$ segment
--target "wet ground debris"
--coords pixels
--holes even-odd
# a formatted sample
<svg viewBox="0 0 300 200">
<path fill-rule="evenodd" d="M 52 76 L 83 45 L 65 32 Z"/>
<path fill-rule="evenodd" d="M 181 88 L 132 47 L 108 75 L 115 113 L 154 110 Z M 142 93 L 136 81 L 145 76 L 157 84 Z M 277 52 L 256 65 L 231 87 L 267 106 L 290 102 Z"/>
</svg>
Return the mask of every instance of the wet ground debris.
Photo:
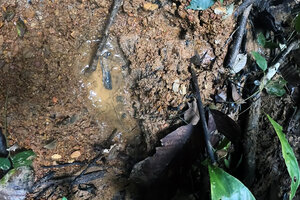
<svg viewBox="0 0 300 200">
<path fill-rule="evenodd" d="M 87 172 L 90 168 L 97 165 L 97 161 L 102 158 L 102 154 L 100 152 L 95 158 L 90 161 L 87 165 L 81 172 L 79 175 L 63 176 L 58 176 L 60 177 L 55 176 L 55 172 L 53 171 L 48 172 L 46 175 L 39 180 L 35 182 L 30 191 L 31 194 L 33 194 L 34 198 L 37 199 L 41 198 L 47 191 L 51 191 L 50 195 L 53 195 L 58 186 L 63 185 L 67 185 L 69 189 L 68 188 L 69 192 L 71 191 L 72 187 L 81 184 L 85 184 L 97 179 L 104 177 L 106 173 L 106 170 L 98 170 L 90 172 Z M 62 165 L 58 167 L 66 167 L 71 165 L 63 164 Z M 54 168 L 54 166 L 48 166 L 48 168 Z M 82 163 L 75 163 L 77 164 L 82 165 Z"/>
<path fill-rule="evenodd" d="M 99 59 L 102 55 L 102 52 L 106 44 L 107 40 L 109 36 L 110 29 L 119 10 L 119 9 L 123 3 L 123 0 L 114 0 L 112 6 L 110 14 L 107 19 L 105 27 L 102 33 L 102 36 L 100 41 L 97 45 L 97 48 L 91 58 L 92 58 L 89 64 L 89 67 L 85 69 L 85 73 L 90 73 L 96 70 Z M 106 71 L 109 69 L 103 69 L 106 73 L 103 74 L 103 78 L 105 74 L 107 74 L 105 75 L 111 74 Z M 105 82 L 104 80 L 104 84 L 105 86 Z"/>
</svg>

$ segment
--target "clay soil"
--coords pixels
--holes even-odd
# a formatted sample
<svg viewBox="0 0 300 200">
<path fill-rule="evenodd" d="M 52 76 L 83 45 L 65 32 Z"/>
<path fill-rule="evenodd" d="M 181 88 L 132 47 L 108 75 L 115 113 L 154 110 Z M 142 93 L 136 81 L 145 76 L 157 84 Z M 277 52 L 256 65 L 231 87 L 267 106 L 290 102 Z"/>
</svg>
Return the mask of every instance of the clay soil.
<svg viewBox="0 0 300 200">
<path fill-rule="evenodd" d="M 197 53 L 204 58 L 203 66 L 196 68 L 204 105 L 214 104 L 213 97 L 223 86 L 228 74 L 223 65 L 228 46 L 228 40 L 235 27 L 235 20 L 231 15 L 224 20 L 222 15 L 216 15 L 213 10 L 221 6 L 217 2 L 212 8 L 202 12 L 184 9 L 190 3 L 186 0 L 169 1 L 165 0 L 149 2 L 158 6 L 150 10 L 143 0 L 125 0 L 111 29 L 110 40 L 112 45 L 111 49 L 112 55 L 121 55 L 122 59 L 111 59 L 115 66 L 112 70 L 113 91 L 106 91 L 102 84 L 100 68 L 88 75 L 81 72 L 89 62 L 96 44 L 99 39 L 112 4 L 110 0 L 45 1 L 32 0 L 30 4 L 25 1 L 0 1 L 0 28 L 0 127 L 5 128 L 9 146 L 16 144 L 21 148 L 33 150 L 37 156 L 33 164 L 37 180 L 49 170 L 42 167 L 62 163 L 90 160 L 105 148 L 107 153 L 100 162 L 98 168 L 107 170 L 106 177 L 93 183 L 97 186 L 96 196 L 86 193 L 75 193 L 73 199 L 120 199 L 131 196 L 123 190 L 127 184 L 126 180 L 133 165 L 138 161 L 145 158 L 165 132 L 175 124 L 182 122 L 180 112 L 184 107 L 192 94 L 189 71 L 190 59 Z M 23 38 L 18 35 L 16 24 L 19 18 L 24 21 L 27 28 Z M 81 167 L 72 166 L 55 170 L 60 174 L 75 174 Z M 274 148 L 269 152 L 282 162 L 278 141 L 272 133 L 278 149 L 274 152 Z M 4 13 L 9 10 L 14 13 L 11 19 L 4 19 Z M 65 195 L 64 191 L 60 191 L 51 198 L 58 199 Z M 299 138 L 294 139 L 294 147 L 299 146 Z M 270 140 L 266 146 L 275 144 Z M 73 152 L 80 152 L 80 155 L 74 156 Z M 262 157 L 261 166 L 265 164 Z M 224 3 L 231 4 L 231 0 Z M 260 189 L 256 189 L 258 195 Z M 49 148 L 51 141 L 53 145 Z"/>
</svg>

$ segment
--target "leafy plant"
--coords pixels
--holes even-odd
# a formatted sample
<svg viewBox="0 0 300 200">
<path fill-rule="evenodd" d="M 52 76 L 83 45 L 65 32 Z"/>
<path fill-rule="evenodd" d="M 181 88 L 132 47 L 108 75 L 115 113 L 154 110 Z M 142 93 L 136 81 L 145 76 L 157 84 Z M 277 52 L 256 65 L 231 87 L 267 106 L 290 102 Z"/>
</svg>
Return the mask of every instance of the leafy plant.
<svg viewBox="0 0 300 200">
<path fill-rule="evenodd" d="M 16 168 L 23 166 L 29 166 L 31 165 L 33 160 L 35 156 L 35 154 L 32 150 L 28 150 L 15 154 L 17 155 L 11 156 L 10 155 L 6 158 L 0 158 L 0 169 L 5 170 L 9 170 L 11 167 Z M 11 163 L 10 161 L 11 159 Z M 11 164 L 12 162 L 12 166 Z"/>
<path fill-rule="evenodd" d="M 257 36 L 257 40 L 258 44 L 262 46 L 263 47 L 267 48 L 272 49 L 278 48 L 279 46 L 278 44 L 271 41 L 267 41 L 264 35 L 262 35 L 264 34 L 260 32 Z"/>
<path fill-rule="evenodd" d="M 223 200 L 228 199 L 228 200 L 232 199 L 237 200 L 255 200 L 254 196 L 252 194 L 248 189 L 246 186 L 245 186 L 237 179 L 216 166 L 208 165 L 209 174 L 210 178 L 211 192 L 211 199 L 214 200 L 218 200 L 222 199 Z"/>
<path fill-rule="evenodd" d="M 287 82 L 288 81 L 285 81 L 282 77 L 277 80 L 273 81 L 271 81 L 267 84 L 265 88 L 268 94 L 275 95 L 279 97 L 283 96 L 286 92 L 284 88 Z"/>
<path fill-rule="evenodd" d="M 252 54 L 258 66 L 264 71 L 267 69 L 267 63 L 266 59 L 257 52 L 253 51 Z"/>
<path fill-rule="evenodd" d="M 300 172 L 298 162 L 293 151 L 293 150 L 289 144 L 287 139 L 286 139 L 285 135 L 282 130 L 283 130 L 281 126 L 276 122 L 267 114 L 267 116 L 272 125 L 275 130 L 276 133 L 279 138 L 281 145 L 282 149 L 282 153 L 285 163 L 287 167 L 288 172 L 291 178 L 291 193 L 289 199 L 292 200 L 295 195 L 295 194 L 300 183 Z"/>
<path fill-rule="evenodd" d="M 212 6 L 213 4 L 214 6 L 215 0 L 193 0 L 189 3 L 191 4 L 187 7 L 187 9 L 200 10 L 205 10 Z"/>
<path fill-rule="evenodd" d="M 26 150 L 28 151 L 24 151 L 17 154 L 11 157 L 12 163 L 13 163 L 13 167 L 16 168 L 22 166 L 29 166 L 31 165 L 33 160 L 35 157 L 35 153 L 31 150 Z"/>
<path fill-rule="evenodd" d="M 0 169 L 3 170 L 9 170 L 11 167 L 11 163 L 9 159 L 7 158 L 0 158 Z"/>
</svg>

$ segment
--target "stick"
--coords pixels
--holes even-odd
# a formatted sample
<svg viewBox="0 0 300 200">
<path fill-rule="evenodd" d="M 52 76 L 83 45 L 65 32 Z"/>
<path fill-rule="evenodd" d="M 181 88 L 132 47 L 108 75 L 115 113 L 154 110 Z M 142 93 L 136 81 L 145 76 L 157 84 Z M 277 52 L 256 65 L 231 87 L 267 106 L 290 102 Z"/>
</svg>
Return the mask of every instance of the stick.
<svg viewBox="0 0 300 200">
<path fill-rule="evenodd" d="M 245 31 L 245 29 L 247 24 L 247 20 L 251 10 L 252 7 L 252 3 L 251 5 L 247 7 L 247 8 L 244 12 L 240 21 L 240 24 L 236 34 L 236 37 L 233 43 L 232 47 L 230 51 L 231 56 L 229 58 L 228 65 L 226 65 L 230 68 L 232 68 L 239 53 L 242 41 Z"/>
<path fill-rule="evenodd" d="M 114 0 L 113 3 L 111 10 L 111 12 L 108 18 L 104 29 L 103 34 L 97 49 L 92 56 L 92 58 L 89 64 L 89 67 L 85 69 L 85 73 L 90 73 L 96 70 L 98 61 L 104 48 L 106 43 L 109 36 L 109 32 L 110 28 L 112 25 L 117 14 L 119 9 L 123 3 L 123 0 Z"/>
<path fill-rule="evenodd" d="M 206 146 L 207 152 L 211 160 L 212 164 L 215 164 L 216 162 L 210 141 L 209 140 L 209 136 L 208 129 L 206 121 L 205 113 L 202 102 L 201 98 L 200 91 L 196 74 L 193 68 L 191 66 L 191 69 L 192 79 L 195 90 L 198 108 L 200 116 L 200 121 L 201 121 L 204 133 L 204 137 Z"/>
<path fill-rule="evenodd" d="M 253 4 L 259 0 L 245 0 L 236 10 L 234 13 L 234 17 L 238 17 L 242 12 L 244 12 L 245 9 L 252 4 Z"/>
</svg>

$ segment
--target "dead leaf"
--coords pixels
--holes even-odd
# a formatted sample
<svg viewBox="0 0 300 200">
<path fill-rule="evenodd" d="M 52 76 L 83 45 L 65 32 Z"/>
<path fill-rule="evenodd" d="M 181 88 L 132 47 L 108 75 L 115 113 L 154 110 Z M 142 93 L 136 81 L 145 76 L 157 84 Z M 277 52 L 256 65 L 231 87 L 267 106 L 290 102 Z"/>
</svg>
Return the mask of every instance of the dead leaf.
<svg viewBox="0 0 300 200">
<path fill-rule="evenodd" d="M 135 181 L 139 183 L 150 184 L 155 180 L 160 177 L 160 175 L 164 172 L 171 162 L 182 149 L 192 134 L 194 126 L 191 124 L 187 124 L 189 125 L 182 126 L 177 129 L 169 134 L 161 140 L 162 147 L 156 147 L 156 153 L 152 156 L 145 159 L 134 165 L 134 166 L 131 172 L 130 178 Z"/>
<path fill-rule="evenodd" d="M 197 102 L 195 98 L 192 102 L 188 102 L 188 106 L 189 108 L 184 113 L 184 120 L 189 123 L 193 123 L 191 124 L 196 125 L 198 122 L 200 118 L 199 112 L 197 106 Z"/>
<path fill-rule="evenodd" d="M 237 90 L 236 86 L 235 86 L 233 83 L 231 87 L 232 89 L 232 97 L 235 103 L 240 104 L 246 103 L 245 102 L 244 100 Z"/>
</svg>

